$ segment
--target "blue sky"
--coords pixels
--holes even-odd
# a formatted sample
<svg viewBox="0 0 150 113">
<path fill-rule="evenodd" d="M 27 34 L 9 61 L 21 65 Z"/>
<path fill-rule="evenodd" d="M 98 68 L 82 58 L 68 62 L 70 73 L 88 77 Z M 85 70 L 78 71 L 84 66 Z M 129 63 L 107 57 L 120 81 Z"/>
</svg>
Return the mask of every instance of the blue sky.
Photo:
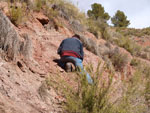
<svg viewBox="0 0 150 113">
<path fill-rule="evenodd" d="M 105 10 L 105 12 L 108 12 L 111 17 L 115 15 L 116 11 L 119 10 L 123 11 L 127 17 L 128 21 L 129 19 L 131 24 L 130 23 L 129 27 L 134 28 L 141 28 L 150 27 L 150 0 L 69 0 L 71 1 L 77 6 L 79 7 L 81 11 L 85 11 L 85 12 L 89 9 L 91 9 L 91 4 L 96 3 L 101 3 Z M 109 24 L 111 23 L 110 21 Z"/>
</svg>

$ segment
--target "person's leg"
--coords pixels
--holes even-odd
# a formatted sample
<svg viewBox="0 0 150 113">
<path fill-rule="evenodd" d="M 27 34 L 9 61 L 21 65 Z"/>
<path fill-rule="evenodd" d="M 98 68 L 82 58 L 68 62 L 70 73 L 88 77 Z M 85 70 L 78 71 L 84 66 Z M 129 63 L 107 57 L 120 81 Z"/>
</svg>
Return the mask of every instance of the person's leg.
<svg viewBox="0 0 150 113">
<path fill-rule="evenodd" d="M 70 72 L 74 70 L 72 69 L 76 69 L 74 68 L 75 66 L 75 61 L 72 57 L 68 56 L 61 57 L 61 61 L 60 59 L 62 65 L 63 65 L 64 68 L 62 69 L 65 69 L 66 72 Z M 73 67 L 73 65 L 74 65 L 74 66 Z"/>
<path fill-rule="evenodd" d="M 93 81 L 90 75 L 89 76 L 89 72 L 88 74 L 84 69 L 82 62 L 82 60 L 78 58 L 75 58 L 75 62 L 76 60 L 75 64 L 79 71 L 80 70 L 82 75 L 83 74 L 85 73 L 86 74 L 86 78 L 88 82 L 88 83 L 92 84 L 93 82 Z"/>
</svg>

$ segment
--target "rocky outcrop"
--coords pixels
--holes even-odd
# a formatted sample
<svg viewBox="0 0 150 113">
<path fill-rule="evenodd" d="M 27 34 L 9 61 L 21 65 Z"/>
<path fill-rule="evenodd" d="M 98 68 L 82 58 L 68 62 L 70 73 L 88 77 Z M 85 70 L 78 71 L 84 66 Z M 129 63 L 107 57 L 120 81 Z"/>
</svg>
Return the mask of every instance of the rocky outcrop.
<svg viewBox="0 0 150 113">
<path fill-rule="evenodd" d="M 6 54 L 2 57 L 4 57 L 8 60 L 16 60 L 18 56 L 19 55 L 21 54 L 27 58 L 27 57 L 31 56 L 31 44 L 32 46 L 31 41 L 27 35 L 27 34 L 23 36 L 22 40 L 21 38 L 18 34 L 13 25 L 8 18 L 4 15 L 2 11 L 0 11 L 0 49 L 2 50 L 1 52 L 5 51 L 3 52 Z"/>
<path fill-rule="evenodd" d="M 17 33 L 13 27 L 13 26 L 9 20 L 2 12 L 1 10 L 0 13 L 0 26 L 1 24 L 0 29 L 0 48 L 5 51 L 6 54 L 7 52 L 7 56 L 11 59 L 15 59 L 16 55 L 17 56 L 19 49 L 19 39 L 18 39 L 19 37 Z"/>
</svg>

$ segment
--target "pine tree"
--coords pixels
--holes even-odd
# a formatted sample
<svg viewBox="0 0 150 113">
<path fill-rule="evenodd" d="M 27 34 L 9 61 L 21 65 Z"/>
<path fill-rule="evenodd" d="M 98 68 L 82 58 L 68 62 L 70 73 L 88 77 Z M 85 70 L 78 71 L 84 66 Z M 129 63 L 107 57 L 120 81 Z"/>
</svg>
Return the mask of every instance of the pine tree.
<svg viewBox="0 0 150 113">
<path fill-rule="evenodd" d="M 87 14 L 88 14 L 89 17 L 96 20 L 101 19 L 106 21 L 109 20 L 110 17 L 108 13 L 105 12 L 104 7 L 101 6 L 103 5 L 96 3 L 95 3 L 91 5 L 92 9 L 93 10 L 88 10 Z"/>
<path fill-rule="evenodd" d="M 111 19 L 112 24 L 116 27 L 126 27 L 131 23 L 129 22 L 131 21 L 127 20 L 127 16 L 125 16 L 124 12 L 120 11 L 119 9 L 116 13 Z"/>
</svg>

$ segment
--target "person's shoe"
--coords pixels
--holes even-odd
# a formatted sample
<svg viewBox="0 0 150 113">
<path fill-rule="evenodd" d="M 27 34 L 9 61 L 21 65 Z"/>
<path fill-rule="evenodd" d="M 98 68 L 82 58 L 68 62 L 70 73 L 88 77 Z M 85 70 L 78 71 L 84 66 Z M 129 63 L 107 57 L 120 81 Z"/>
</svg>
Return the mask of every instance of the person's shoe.
<svg viewBox="0 0 150 113">
<path fill-rule="evenodd" d="M 72 70 L 72 63 L 68 62 L 67 61 L 65 68 L 66 72 L 71 72 Z"/>
</svg>

